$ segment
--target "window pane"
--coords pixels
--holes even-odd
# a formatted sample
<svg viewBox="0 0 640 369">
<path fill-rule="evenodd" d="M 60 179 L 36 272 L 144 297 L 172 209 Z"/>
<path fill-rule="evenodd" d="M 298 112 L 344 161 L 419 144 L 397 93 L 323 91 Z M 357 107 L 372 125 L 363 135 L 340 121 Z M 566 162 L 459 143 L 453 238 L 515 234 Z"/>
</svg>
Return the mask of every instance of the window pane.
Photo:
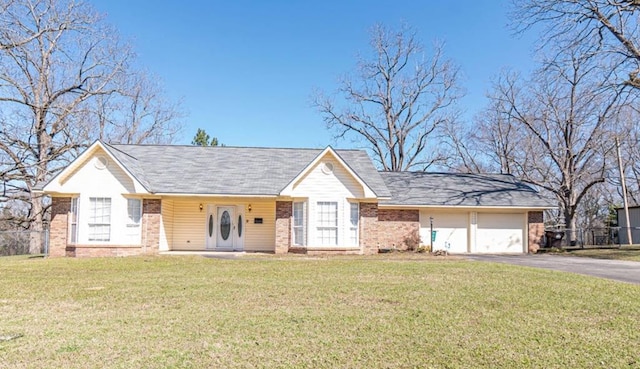
<svg viewBox="0 0 640 369">
<path fill-rule="evenodd" d="M 306 244 L 305 235 L 305 225 L 306 221 L 305 216 L 305 202 L 293 202 L 293 244 L 296 245 L 301 246 Z"/>
<path fill-rule="evenodd" d="M 321 245 L 333 246 L 337 245 L 337 218 L 338 202 L 317 202 L 317 217 L 318 221 L 317 236 L 317 242 Z"/>
<path fill-rule="evenodd" d="M 356 226 L 358 225 L 359 215 L 359 204 L 355 203 L 351 203 L 350 206 L 350 221 L 352 226 Z"/>
<path fill-rule="evenodd" d="M 89 217 L 89 233 L 88 237 L 89 241 L 110 241 L 110 227 L 111 205 L 111 198 L 93 198 L 89 198 L 90 202 Z"/>
<path fill-rule="evenodd" d="M 135 224 L 139 224 L 141 219 L 141 200 L 139 199 L 127 199 L 127 203 L 128 217 L 129 223 Z"/>
<path fill-rule="evenodd" d="M 78 215 L 79 203 L 79 199 L 79 197 L 72 198 L 70 213 L 71 211 L 70 230 L 70 242 L 73 243 L 77 243 L 77 237 L 78 233 L 77 226 Z"/>
</svg>

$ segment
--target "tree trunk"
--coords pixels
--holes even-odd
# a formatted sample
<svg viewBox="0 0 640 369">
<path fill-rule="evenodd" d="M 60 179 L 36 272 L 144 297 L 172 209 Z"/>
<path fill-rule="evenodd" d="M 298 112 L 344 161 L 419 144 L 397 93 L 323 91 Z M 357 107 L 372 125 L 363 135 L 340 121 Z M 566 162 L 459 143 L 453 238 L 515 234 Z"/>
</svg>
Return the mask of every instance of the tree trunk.
<svg viewBox="0 0 640 369">
<path fill-rule="evenodd" d="M 43 251 L 43 241 L 44 237 L 43 230 L 44 232 L 43 221 L 43 211 L 42 196 L 32 195 L 31 202 L 31 212 L 33 215 L 29 230 L 29 254 L 41 254 Z"/>
<path fill-rule="evenodd" d="M 566 228 L 565 232 L 565 236 L 567 245 L 572 246 L 576 246 L 577 236 L 576 223 L 577 223 L 576 219 L 575 214 L 568 206 L 564 211 L 565 228 Z"/>
</svg>

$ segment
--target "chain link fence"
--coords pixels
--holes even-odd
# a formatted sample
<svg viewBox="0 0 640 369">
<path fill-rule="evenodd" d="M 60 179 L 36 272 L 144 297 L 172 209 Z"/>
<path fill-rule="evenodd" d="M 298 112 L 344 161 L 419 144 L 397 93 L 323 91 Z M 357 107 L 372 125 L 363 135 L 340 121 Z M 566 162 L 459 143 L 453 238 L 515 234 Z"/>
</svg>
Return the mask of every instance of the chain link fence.
<svg viewBox="0 0 640 369">
<path fill-rule="evenodd" d="M 40 250 L 39 254 L 48 255 L 48 241 L 49 239 L 47 230 L 38 232 L 34 231 L 0 231 L 0 256 L 26 255 L 29 254 L 30 246 L 33 242 Z"/>
<path fill-rule="evenodd" d="M 631 234 L 631 244 L 640 244 L 640 227 L 594 227 L 592 228 L 578 228 L 573 230 L 565 228 L 553 228 L 545 230 L 545 246 L 558 248 L 577 247 L 587 248 L 592 247 L 620 247 L 625 245 L 629 245 L 629 233 Z"/>
</svg>

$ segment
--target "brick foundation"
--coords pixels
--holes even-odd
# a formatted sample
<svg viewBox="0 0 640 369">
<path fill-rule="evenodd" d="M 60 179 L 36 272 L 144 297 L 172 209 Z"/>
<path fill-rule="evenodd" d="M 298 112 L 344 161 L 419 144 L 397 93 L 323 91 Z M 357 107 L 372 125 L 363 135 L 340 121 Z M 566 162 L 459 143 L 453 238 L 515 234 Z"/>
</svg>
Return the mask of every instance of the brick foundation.
<svg viewBox="0 0 640 369">
<path fill-rule="evenodd" d="M 66 255 L 66 249 L 68 237 L 68 218 L 71 206 L 71 198 L 53 197 L 51 207 L 51 218 L 49 236 L 49 257 L 62 257 Z"/>
<path fill-rule="evenodd" d="M 131 246 L 125 245 L 121 246 L 115 245 L 107 245 L 103 246 L 93 245 L 75 245 L 66 247 L 66 256 L 82 258 L 87 257 L 109 257 L 132 256 L 140 255 L 144 253 L 143 247 L 138 246 Z"/>
<path fill-rule="evenodd" d="M 275 253 L 278 254 L 287 253 L 291 245 L 291 230 L 292 208 L 292 201 L 276 201 L 275 234 L 276 234 L 275 245 Z"/>
<path fill-rule="evenodd" d="M 528 253 L 536 253 L 540 247 L 542 247 L 544 243 L 544 216 L 542 211 L 532 211 L 528 213 Z"/>
</svg>

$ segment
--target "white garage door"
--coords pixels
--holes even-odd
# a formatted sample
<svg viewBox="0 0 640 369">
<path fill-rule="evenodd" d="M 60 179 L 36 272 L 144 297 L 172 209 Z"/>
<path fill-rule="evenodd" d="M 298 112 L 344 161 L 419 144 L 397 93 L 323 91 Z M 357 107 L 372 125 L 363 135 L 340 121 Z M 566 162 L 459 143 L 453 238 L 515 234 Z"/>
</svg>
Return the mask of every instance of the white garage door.
<svg viewBox="0 0 640 369">
<path fill-rule="evenodd" d="M 523 245 L 524 239 L 524 214 L 506 214 L 484 213 L 478 213 L 477 223 L 476 246 L 474 252 L 483 253 L 523 253 L 524 249 Z"/>
<path fill-rule="evenodd" d="M 433 243 L 434 250 L 447 250 L 453 253 L 464 253 L 468 252 L 468 229 L 469 217 L 468 213 L 444 213 L 421 211 L 420 216 L 422 244 L 430 245 L 430 217 L 433 217 L 433 228 L 436 233 L 436 239 Z"/>
</svg>

